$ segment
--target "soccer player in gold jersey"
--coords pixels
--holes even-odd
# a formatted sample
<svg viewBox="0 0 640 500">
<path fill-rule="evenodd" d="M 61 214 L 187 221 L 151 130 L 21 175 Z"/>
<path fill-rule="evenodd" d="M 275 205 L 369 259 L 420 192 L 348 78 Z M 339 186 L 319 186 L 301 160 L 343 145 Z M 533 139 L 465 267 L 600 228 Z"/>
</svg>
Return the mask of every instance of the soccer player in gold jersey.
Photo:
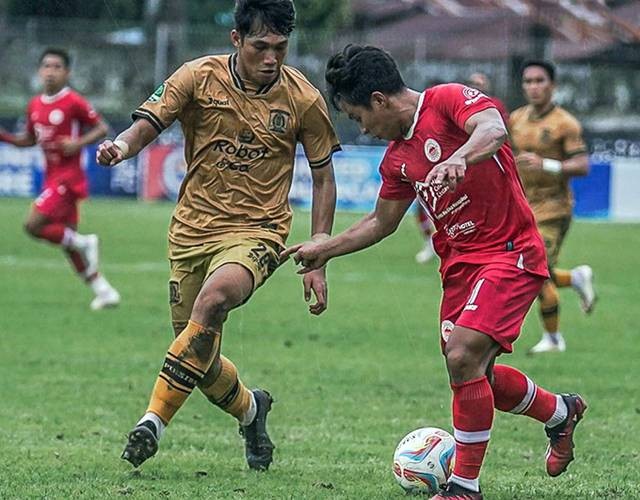
<svg viewBox="0 0 640 500">
<path fill-rule="evenodd" d="M 519 172 L 524 185 L 528 200 L 534 212 L 539 230 L 545 242 L 551 279 L 546 282 L 539 298 L 540 309 L 544 330 L 542 339 L 530 350 L 531 354 L 556 351 L 563 352 L 566 348 L 565 341 L 559 330 L 559 296 L 557 288 L 572 286 L 580 296 L 582 309 L 586 314 L 592 311 L 596 298 L 593 286 L 593 273 L 590 266 L 582 265 L 569 270 L 556 268 L 559 251 L 572 219 L 573 198 L 569 183 L 571 177 L 588 175 L 589 167 L 587 149 L 582 137 L 582 129 L 577 119 L 552 101 L 555 87 L 555 67 L 549 61 L 528 61 L 523 67 L 522 79 L 523 91 L 529 104 L 514 111 L 510 117 L 510 133 Z"/>
<path fill-rule="evenodd" d="M 245 454 L 250 469 L 265 470 L 271 465 L 274 446 L 267 433 L 266 419 L 273 400 L 265 390 L 248 390 L 239 379 L 235 364 L 220 354 L 222 327 L 230 311 L 246 302 L 252 294 L 276 269 L 290 228 L 292 214 L 288 203 L 297 141 L 302 144 L 311 169 L 313 186 L 312 237 L 316 241 L 328 238 L 332 228 L 336 195 L 331 155 L 340 148 L 322 95 L 299 71 L 283 64 L 296 17 L 292 0 L 237 0 L 231 40 L 236 50 L 232 55 L 208 56 L 185 63 L 133 113 L 134 123 L 114 140 L 101 143 L 97 155 L 101 165 L 114 165 L 137 154 L 177 118 L 184 133 L 187 170 L 169 228 L 170 302 L 175 339 L 170 346 L 151 396 L 149 408 L 130 433 L 122 456 L 136 467 L 155 454 L 163 430 L 196 386 L 214 404 L 237 419 L 245 442 Z M 311 300 L 312 291 L 317 301 L 309 306 L 311 314 L 322 314 L 328 301 L 324 268 L 303 278 L 305 300 Z"/>
</svg>

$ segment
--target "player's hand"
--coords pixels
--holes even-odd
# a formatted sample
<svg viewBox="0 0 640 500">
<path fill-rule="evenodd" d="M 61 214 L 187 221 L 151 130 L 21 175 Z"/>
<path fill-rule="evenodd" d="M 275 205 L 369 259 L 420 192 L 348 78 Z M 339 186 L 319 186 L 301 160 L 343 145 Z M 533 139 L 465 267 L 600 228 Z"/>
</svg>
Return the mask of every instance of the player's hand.
<svg viewBox="0 0 640 500">
<path fill-rule="evenodd" d="M 458 184 L 463 181 L 466 171 L 466 162 L 464 158 L 453 156 L 437 165 L 430 171 L 424 182 L 428 185 L 432 183 L 447 186 L 452 192 L 456 190 Z"/>
<path fill-rule="evenodd" d="M 324 250 L 324 246 L 322 242 L 307 241 L 309 242 L 297 244 L 289 247 L 280 253 L 280 259 L 283 260 L 292 255 L 295 263 L 304 266 L 296 273 L 301 274 L 306 274 L 314 270 L 322 268 L 326 263 L 328 259 Z"/>
<path fill-rule="evenodd" d="M 529 152 L 524 152 L 516 155 L 516 163 L 518 167 L 527 170 L 542 170 L 543 166 L 543 158 L 535 153 Z"/>
<path fill-rule="evenodd" d="M 99 164 L 105 166 L 114 166 L 124 160 L 124 153 L 112 140 L 104 140 L 98 147 L 96 154 L 96 159 Z"/>
<path fill-rule="evenodd" d="M 72 156 L 78 153 L 82 149 L 82 145 L 80 145 L 77 141 L 70 137 L 65 137 L 60 140 L 56 145 L 61 151 L 63 156 Z"/>
<path fill-rule="evenodd" d="M 309 312 L 314 315 L 320 315 L 327 309 L 327 303 L 328 291 L 324 266 L 322 268 L 308 272 L 303 277 L 304 297 L 306 302 L 310 302 L 312 298 L 312 292 L 316 299 L 315 303 L 309 305 Z"/>
</svg>

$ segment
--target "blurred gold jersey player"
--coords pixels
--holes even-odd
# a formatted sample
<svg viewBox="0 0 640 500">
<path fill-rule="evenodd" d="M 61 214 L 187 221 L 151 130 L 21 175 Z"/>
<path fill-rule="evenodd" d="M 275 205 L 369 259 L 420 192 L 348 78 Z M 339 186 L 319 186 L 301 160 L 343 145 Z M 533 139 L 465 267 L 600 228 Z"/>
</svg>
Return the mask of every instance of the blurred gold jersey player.
<svg viewBox="0 0 640 500">
<path fill-rule="evenodd" d="M 158 440 L 165 427 L 196 386 L 214 404 L 238 419 L 249 466 L 262 471 L 270 466 L 274 446 L 267 433 L 266 418 L 273 400 L 265 390 L 248 390 L 239 379 L 234 363 L 220 355 L 222 327 L 229 311 L 243 304 L 279 265 L 279 251 L 283 248 L 292 223 L 288 197 L 292 179 L 296 142 L 301 142 L 312 170 L 313 189 L 312 236 L 316 239 L 327 238 L 332 228 L 335 205 L 335 185 L 331 157 L 339 147 L 322 95 L 295 69 L 282 65 L 295 16 L 292 0 L 238 0 L 235 12 L 236 27 L 230 35 L 237 50 L 233 55 L 208 56 L 184 64 L 133 113 L 134 124 L 112 141 L 105 141 L 98 150 L 98 160 L 109 166 L 137 153 L 175 120 L 180 120 L 184 134 L 187 171 L 169 229 L 170 301 L 175 340 L 170 346 L 153 391 L 148 410 L 130 434 L 122 457 L 137 467 L 156 452 Z M 306 301 L 314 293 L 317 301 L 309 307 L 311 314 L 321 314 L 326 307 L 326 282 L 324 270 L 303 281 Z"/>
<path fill-rule="evenodd" d="M 583 265 L 568 271 L 556 267 L 561 246 L 572 220 L 573 198 L 569 183 L 570 177 L 587 175 L 589 167 L 587 149 L 582 137 L 582 129 L 577 119 L 552 101 L 555 84 L 555 67 L 547 61 L 530 61 L 525 64 L 523 70 L 523 90 L 529 104 L 514 111 L 510 118 L 511 139 L 515 150 L 518 169 L 525 188 L 526 195 L 535 215 L 539 230 L 545 242 L 551 279 L 546 282 L 540 297 L 540 310 L 545 331 L 540 342 L 531 349 L 529 353 L 535 353 L 566 350 L 565 341 L 559 330 L 559 298 L 557 287 L 573 286 L 580 296 L 582 309 L 589 314 L 595 304 L 595 295 L 592 284 L 593 273 L 589 266 Z"/>
</svg>

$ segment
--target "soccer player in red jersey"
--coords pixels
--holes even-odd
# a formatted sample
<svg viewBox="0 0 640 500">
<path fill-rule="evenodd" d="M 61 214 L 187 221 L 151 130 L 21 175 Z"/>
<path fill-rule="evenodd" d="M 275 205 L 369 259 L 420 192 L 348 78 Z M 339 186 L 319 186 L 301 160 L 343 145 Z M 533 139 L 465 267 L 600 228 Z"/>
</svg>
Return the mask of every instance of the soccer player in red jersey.
<svg viewBox="0 0 640 500">
<path fill-rule="evenodd" d="M 98 237 L 94 234 L 83 235 L 76 232 L 79 219 L 78 202 L 88 196 L 88 182 L 81 165 L 81 152 L 83 147 L 107 135 L 108 127 L 101 117 L 82 96 L 67 86 L 70 72 L 70 57 L 63 49 L 46 49 L 40 57 L 39 74 L 44 92 L 30 100 L 26 114 L 26 130 L 20 134 L 12 135 L 0 129 L 0 140 L 18 147 L 28 147 L 39 144 L 45 155 L 45 178 L 42 192 L 35 201 L 24 225 L 26 232 L 34 237 L 61 246 L 76 272 L 92 289 L 95 296 L 90 306 L 94 310 L 118 305 L 120 299 L 119 294 L 98 271 Z M 83 126 L 87 131 L 82 134 Z"/>
<path fill-rule="evenodd" d="M 322 267 L 329 259 L 369 247 L 394 232 L 417 193 L 435 223 L 434 246 L 440 258 L 443 293 L 440 315 L 441 342 L 453 394 L 453 423 L 456 445 L 455 466 L 446 489 L 434 499 L 481 499 L 479 475 L 492 427 L 494 409 L 527 415 L 543 423 L 550 440 L 546 458 L 547 473 L 553 477 L 562 473 L 573 458 L 573 430 L 587 408 L 583 398 L 574 394 L 556 395 L 541 388 L 514 367 L 494 364 L 499 353 L 510 353 L 526 314 L 548 276 L 544 246 L 522 188 L 507 137 L 506 127 L 492 100 L 475 89 L 458 84 L 443 84 L 418 92 L 406 87 L 393 59 L 381 49 L 350 45 L 327 62 L 326 78 L 332 103 L 358 123 L 363 132 L 391 141 L 380 166 L 382 185 L 374 211 L 340 234 L 322 242 L 306 242 L 289 247 L 280 257 L 293 254 L 295 262 L 302 264 L 301 274 Z"/>
</svg>

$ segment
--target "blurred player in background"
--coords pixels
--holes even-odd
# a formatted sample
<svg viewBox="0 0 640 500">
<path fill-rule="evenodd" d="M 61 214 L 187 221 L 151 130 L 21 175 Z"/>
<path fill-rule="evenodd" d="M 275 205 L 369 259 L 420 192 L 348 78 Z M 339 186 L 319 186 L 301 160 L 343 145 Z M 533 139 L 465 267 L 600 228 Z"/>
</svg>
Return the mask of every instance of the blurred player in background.
<svg viewBox="0 0 640 500">
<path fill-rule="evenodd" d="M 121 297 L 98 270 L 99 256 L 97 234 L 83 235 L 77 232 L 79 220 L 79 202 L 88 196 L 88 182 L 81 165 L 82 148 L 97 141 L 106 135 L 108 127 L 101 117 L 80 94 L 68 87 L 70 72 L 70 57 L 65 50 L 51 48 L 44 51 L 40 58 L 38 73 L 43 85 L 43 93 L 33 98 L 26 108 L 26 131 L 15 135 L 0 130 L 0 140 L 19 147 L 41 146 L 45 157 L 45 177 L 42 191 L 34 203 L 24 226 L 27 233 L 34 237 L 62 247 L 78 276 L 92 288 L 95 296 L 90 307 L 95 310 L 118 305 Z"/>
<path fill-rule="evenodd" d="M 520 183 L 504 123 L 492 100 L 477 90 L 456 83 L 437 86 L 420 93 L 406 87 L 392 58 L 380 49 L 350 45 L 328 61 L 326 74 L 332 103 L 360 125 L 363 132 L 391 141 L 380 166 L 382 184 L 374 211 L 337 236 L 321 242 L 309 242 L 289 247 L 280 257 L 292 254 L 304 273 L 323 267 L 329 259 L 367 248 L 393 233 L 418 194 L 435 222 L 434 244 L 441 261 L 443 292 L 441 311 L 441 342 L 453 394 L 453 422 L 456 445 L 454 469 L 446 489 L 432 498 L 437 499 L 482 500 L 478 479 L 491 432 L 495 408 L 532 417 L 545 425 L 550 441 L 546 457 L 547 474 L 556 476 L 564 472 L 573 458 L 573 430 L 587 408 L 580 395 L 555 395 L 534 384 L 526 375 L 508 365 L 493 365 L 499 353 L 510 353 L 528 310 L 548 277 L 544 246 Z"/>
<path fill-rule="evenodd" d="M 236 366 L 220 353 L 223 324 L 231 310 L 245 303 L 256 289 L 279 267 L 279 254 L 289 233 L 292 215 L 288 202 L 297 140 L 302 143 L 311 168 L 313 188 L 312 239 L 328 239 L 333 223 L 336 195 L 332 156 L 339 146 L 324 99 L 299 71 L 283 64 L 296 17 L 292 0 L 237 0 L 235 10 L 235 27 L 230 36 L 236 52 L 231 55 L 209 56 L 185 63 L 154 92 L 133 114 L 135 122 L 114 140 L 101 143 L 97 158 L 102 165 L 114 165 L 139 153 L 177 118 L 184 132 L 187 171 L 169 229 L 170 301 L 175 340 L 170 347 L 152 393 L 149 408 L 130 433 L 122 457 L 136 467 L 155 454 L 164 429 L 197 386 L 212 403 L 239 420 L 249 468 L 266 471 L 272 461 L 273 447 L 265 423 L 273 401 L 265 390 L 248 390 L 238 377 Z M 303 278 L 305 300 L 310 301 L 312 291 L 317 301 L 309 306 L 311 314 L 321 314 L 327 306 L 326 272 L 321 268 Z"/>
<path fill-rule="evenodd" d="M 548 61 L 530 61 L 523 66 L 522 85 L 528 104 L 514 111 L 510 118 L 510 129 L 511 139 L 516 155 L 517 165 L 529 203 L 533 210 L 539 230 L 544 240 L 551 279 L 546 282 L 539 297 L 540 311 L 544 328 L 543 338 L 529 351 L 531 354 L 566 350 L 565 341 L 559 329 L 559 296 L 557 288 L 572 286 L 578 293 L 583 311 L 588 314 L 592 311 L 596 298 L 593 286 L 593 273 L 590 266 L 582 265 L 569 270 L 560 269 L 556 267 L 561 246 L 571 223 L 573 198 L 569 183 L 570 177 L 587 175 L 589 171 L 589 162 L 586 145 L 582 137 L 582 129 L 575 117 L 553 102 L 553 94 L 555 86 L 555 67 Z"/>
<path fill-rule="evenodd" d="M 490 79 L 485 73 L 479 72 L 474 72 L 469 77 L 467 81 L 467 85 L 478 90 L 490 98 L 493 102 L 506 124 L 509 122 L 509 114 L 507 109 L 503 102 L 498 98 L 492 95 L 492 88 Z"/>
</svg>

